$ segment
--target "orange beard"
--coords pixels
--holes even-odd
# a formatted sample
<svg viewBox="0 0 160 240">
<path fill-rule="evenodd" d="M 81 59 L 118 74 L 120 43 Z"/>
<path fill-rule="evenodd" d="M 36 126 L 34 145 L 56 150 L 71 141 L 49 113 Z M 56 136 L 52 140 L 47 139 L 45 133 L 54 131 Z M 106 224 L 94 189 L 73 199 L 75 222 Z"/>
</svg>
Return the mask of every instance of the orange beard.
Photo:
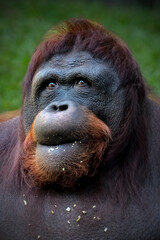
<svg viewBox="0 0 160 240">
<path fill-rule="evenodd" d="M 88 121 L 85 126 L 82 126 L 82 131 L 80 134 L 84 136 L 84 140 L 77 142 L 75 149 L 71 148 L 66 151 L 62 156 L 65 160 L 61 163 L 57 160 L 61 159 L 61 150 L 60 153 L 60 157 L 58 159 L 54 159 L 54 154 L 53 157 L 54 167 L 49 163 L 42 157 L 37 156 L 37 146 L 38 142 L 35 136 L 34 131 L 34 121 L 33 123 L 23 145 L 24 155 L 23 164 L 23 168 L 25 171 L 27 181 L 32 185 L 40 187 L 52 183 L 56 183 L 64 187 L 73 187 L 79 178 L 86 176 L 92 177 L 91 176 L 95 175 L 96 171 L 100 164 L 103 159 L 104 152 L 107 147 L 109 141 L 111 137 L 110 131 L 107 125 L 99 119 L 91 112 L 89 110 L 85 110 L 85 113 L 87 116 Z"/>
</svg>

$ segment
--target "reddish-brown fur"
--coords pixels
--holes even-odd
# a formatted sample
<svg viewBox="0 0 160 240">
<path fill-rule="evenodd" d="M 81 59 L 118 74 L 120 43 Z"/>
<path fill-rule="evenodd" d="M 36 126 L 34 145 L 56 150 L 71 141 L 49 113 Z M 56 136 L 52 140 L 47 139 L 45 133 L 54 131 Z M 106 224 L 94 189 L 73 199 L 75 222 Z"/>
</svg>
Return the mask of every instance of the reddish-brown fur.
<svg viewBox="0 0 160 240">
<path fill-rule="evenodd" d="M 127 102 L 126 100 L 123 122 L 117 134 L 114 138 L 106 152 L 104 163 L 108 172 L 108 176 L 112 175 L 114 178 L 109 177 L 108 184 L 110 191 L 113 195 L 117 195 L 120 191 L 120 195 L 124 196 L 127 190 L 127 195 L 133 196 L 144 180 L 147 172 L 147 142 L 146 133 L 147 135 L 146 122 L 147 117 L 143 109 L 144 100 L 148 91 L 148 89 L 142 76 L 138 65 L 136 61 L 133 57 L 125 43 L 124 43 L 113 34 L 106 30 L 99 24 L 82 19 L 66 22 L 66 25 L 58 26 L 56 31 L 51 32 L 37 48 L 30 62 L 23 86 L 23 90 L 24 98 L 30 90 L 32 78 L 37 68 L 43 61 L 47 61 L 52 55 L 66 53 L 73 50 L 76 51 L 88 51 L 96 58 L 102 59 L 105 63 L 105 61 L 115 68 L 118 73 L 121 82 L 119 88 L 125 88 Z"/>
<path fill-rule="evenodd" d="M 66 22 L 66 25 L 58 26 L 56 31 L 51 32 L 46 38 L 37 48 L 30 62 L 26 76 L 23 85 L 23 99 L 25 99 L 30 92 L 32 79 L 35 72 L 41 63 L 48 60 L 52 55 L 66 53 L 72 51 L 89 51 L 95 58 L 99 58 L 108 63 L 115 68 L 118 73 L 120 80 L 120 84 L 119 88 L 125 88 L 126 98 L 127 100 L 125 104 L 124 118 L 120 128 L 114 139 L 110 143 L 105 153 L 102 165 L 108 173 L 108 188 L 113 195 L 120 195 L 125 196 L 124 192 L 132 196 L 143 182 L 145 178 L 147 170 L 147 148 L 147 128 L 146 124 L 147 115 L 143 108 L 143 106 L 148 89 L 144 81 L 137 63 L 131 54 L 127 46 L 115 36 L 104 29 L 101 25 L 83 19 Z M 23 108 L 22 110 L 20 132 L 19 131 L 20 143 L 23 146 L 22 142 L 25 140 L 25 136 L 23 128 Z M 22 164 L 17 158 L 16 160 L 17 164 L 15 168 L 10 168 L 13 176 L 17 170 L 18 166 Z M 112 179 L 110 176 L 111 173 Z"/>
<path fill-rule="evenodd" d="M 6 121 L 18 116 L 20 114 L 20 110 L 15 110 L 17 111 L 11 111 L 0 114 L 0 122 Z"/>
<path fill-rule="evenodd" d="M 160 239 L 160 217 L 159 213 L 160 205 L 160 160 L 160 107 L 159 100 L 155 100 L 153 96 L 147 97 L 148 89 L 141 74 L 137 63 L 124 43 L 111 34 L 98 24 L 83 19 L 68 22 L 49 34 L 36 50 L 31 60 L 23 85 L 23 100 L 24 104 L 20 116 L 0 123 L 0 239 L 18 239 L 29 240 L 33 239 L 56 240 L 69 239 L 80 240 L 88 239 L 133 240 Z M 42 94 L 32 94 L 37 85 L 47 80 L 42 77 L 40 82 L 35 82 L 31 91 L 33 75 L 42 63 L 40 70 L 53 66 L 52 73 L 56 70 L 54 62 L 54 55 L 69 53 L 64 56 L 69 64 L 64 72 L 64 76 L 73 68 L 72 77 L 74 73 L 74 65 L 70 64 L 83 54 L 75 51 L 85 51 L 81 70 L 84 74 L 88 70 L 85 64 L 86 56 L 90 56 L 92 62 L 96 63 L 97 59 L 92 59 L 92 56 L 103 60 L 103 66 L 116 76 L 112 78 L 103 75 L 97 85 L 90 74 L 93 85 L 87 85 L 87 93 L 83 99 L 78 96 L 74 87 L 68 91 L 69 84 L 62 75 L 56 90 L 48 93 L 48 89 L 42 87 Z M 73 100 L 73 104 L 68 105 L 69 109 L 61 105 L 61 109 L 68 111 L 68 120 L 64 112 L 58 112 L 62 117 L 60 122 L 57 113 L 53 112 L 53 107 L 58 99 L 60 105 Z M 100 92 L 107 80 L 106 89 L 112 92 L 114 84 L 108 84 L 111 79 L 118 87 L 115 101 L 114 97 L 108 100 L 107 90 Z M 61 151 L 53 152 L 48 152 L 48 146 L 58 144 Z M 82 139 L 82 146 L 78 145 L 71 151 L 70 142 Z M 75 107 L 79 114 L 72 116 L 69 111 L 70 107 Z M 67 93 L 63 95 L 64 91 L 62 78 L 67 82 Z M 64 164 L 65 171 L 57 175 L 59 168 Z M 97 100 L 90 104 L 88 100 Z M 114 113 L 114 109 L 118 109 L 118 113 Z M 43 171 L 44 165 L 48 171 Z M 43 129 L 41 135 L 37 133 Z M 63 153 L 64 148 L 69 151 Z M 45 120 L 49 118 L 50 124 Z M 80 133 L 84 136 L 78 138 Z M 114 126 L 110 123 L 113 119 Z M 67 142 L 70 147 L 65 147 Z M 41 124 L 44 120 L 46 125 Z M 87 178 L 86 175 L 94 177 Z M 96 114 L 91 113 L 91 109 Z M 37 117 L 42 113 L 42 117 Z M 74 161 L 74 156 L 78 158 Z M 55 177 L 51 174 L 55 172 Z M 75 183 L 75 187 L 71 187 Z"/>
</svg>

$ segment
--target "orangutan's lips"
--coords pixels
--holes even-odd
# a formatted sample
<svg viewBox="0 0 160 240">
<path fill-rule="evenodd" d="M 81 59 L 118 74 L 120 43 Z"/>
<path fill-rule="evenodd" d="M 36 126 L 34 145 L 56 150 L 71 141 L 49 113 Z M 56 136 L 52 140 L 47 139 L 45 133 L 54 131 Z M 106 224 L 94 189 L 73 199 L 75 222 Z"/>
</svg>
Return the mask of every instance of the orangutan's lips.
<svg viewBox="0 0 160 240">
<path fill-rule="evenodd" d="M 48 152 L 49 154 L 53 152 L 53 151 L 57 151 L 60 150 L 58 151 L 62 150 L 64 153 L 65 151 L 68 147 L 70 148 L 74 148 L 78 146 L 80 144 L 82 144 L 82 141 L 75 141 L 73 142 L 69 142 L 60 144 L 52 145 L 46 145 L 42 144 L 41 146 L 44 146 L 48 148 Z"/>
<path fill-rule="evenodd" d="M 45 161 L 51 164 L 52 165 L 56 164 L 57 165 L 58 163 L 61 164 L 65 163 L 69 161 L 68 154 L 72 154 L 70 155 L 73 156 L 73 159 L 76 158 L 77 154 L 81 154 L 81 152 L 83 152 L 84 145 L 83 145 L 82 141 L 75 141 L 71 143 L 66 143 L 58 145 L 51 145 L 53 146 L 47 145 L 42 145 L 38 143 L 37 142 L 36 152 L 36 156 L 39 161 L 45 162 Z M 57 160 L 58 158 L 58 161 Z"/>
</svg>

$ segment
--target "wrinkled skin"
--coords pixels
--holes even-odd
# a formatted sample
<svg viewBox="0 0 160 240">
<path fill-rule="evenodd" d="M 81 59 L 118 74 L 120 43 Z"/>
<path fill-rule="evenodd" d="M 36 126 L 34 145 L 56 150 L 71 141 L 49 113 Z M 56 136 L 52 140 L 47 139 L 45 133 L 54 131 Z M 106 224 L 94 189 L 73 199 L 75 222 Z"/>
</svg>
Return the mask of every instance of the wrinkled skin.
<svg viewBox="0 0 160 240">
<path fill-rule="evenodd" d="M 85 106 L 89 109 L 95 114 L 111 128 L 113 134 L 117 131 L 120 121 L 122 117 L 124 96 L 123 96 L 122 92 L 116 92 L 119 85 L 119 80 L 116 71 L 105 64 L 102 61 L 94 59 L 92 57 L 89 53 L 85 52 L 75 52 L 65 55 L 61 55 L 53 56 L 49 62 L 42 64 L 34 75 L 31 94 L 27 100 L 26 98 L 24 109 L 24 124 L 26 132 L 28 131 L 31 125 L 36 114 L 42 109 L 52 102 L 63 101 L 70 100 L 78 103 L 81 105 Z M 56 82 L 57 85 L 54 90 L 50 91 L 45 90 L 39 93 L 38 88 L 44 80 L 50 79 Z M 78 84 L 76 86 L 76 81 L 81 80 L 81 78 L 87 81 L 83 87 L 79 87 Z M 39 99 L 37 94 L 41 94 L 42 97 Z M 50 83 L 47 81 L 48 85 Z M 115 112 L 117 113 L 115 116 Z"/>
<path fill-rule="evenodd" d="M 70 171 L 67 167 L 71 162 L 70 167 L 74 173 L 73 164 L 76 165 L 83 161 L 87 165 L 87 169 L 82 171 L 81 175 L 88 175 L 95 166 L 91 166 L 85 156 L 90 152 L 90 155 L 94 155 L 93 151 L 88 149 L 87 145 L 92 145 L 91 142 L 95 140 L 98 133 L 91 137 L 87 135 L 94 135 L 89 133 L 93 127 L 91 123 L 92 113 L 103 121 L 103 115 L 109 116 L 105 119 L 110 130 L 105 131 L 109 131 L 106 138 L 109 139 L 111 134 L 115 134 L 121 119 L 123 108 L 123 98 L 121 92 L 116 94 L 118 83 L 118 78 L 117 74 L 101 61 L 95 59 L 87 52 L 74 52 L 66 55 L 58 56 L 53 56 L 50 61 L 41 65 L 36 72 L 33 78 L 31 96 L 26 99 L 24 107 L 24 123 L 26 135 L 27 135 L 33 121 L 33 133 L 35 140 L 38 144 L 35 151 L 35 156 L 37 164 L 33 166 L 32 162 L 26 167 L 31 169 L 40 167 L 41 170 L 46 172 L 50 176 L 48 180 L 56 183 L 59 176 L 60 169 L 65 169 L 68 176 Z M 77 177 L 68 177 L 69 181 L 66 185 L 70 185 L 80 177 L 75 169 Z M 109 113 L 109 108 L 117 111 L 117 117 L 111 110 Z M 37 181 L 44 174 L 37 173 Z M 102 135 L 98 137 L 99 141 L 104 137 Z M 30 111 L 34 114 L 32 116 L 28 115 Z M 121 107 L 116 103 L 122 102 Z M 65 177 L 62 181 L 64 187 Z M 115 120 L 111 119 L 113 114 Z M 96 152 L 99 151 L 95 145 Z M 108 105 L 108 109 L 104 108 Z M 90 113 L 86 113 L 89 109 Z M 77 157 L 77 152 L 80 157 Z M 33 158 L 29 156 L 27 158 Z"/>
<path fill-rule="evenodd" d="M 160 142 L 160 135 L 158 131 L 160 128 L 160 108 L 158 104 L 147 99 L 144 108 L 148 111 L 150 118 L 148 125 L 149 159 L 150 175 L 146 181 L 140 194 L 139 199 L 131 199 L 125 209 L 122 209 L 120 202 L 112 206 L 112 200 L 106 195 L 107 179 L 105 169 L 101 169 L 100 173 L 83 184 L 72 189 L 60 189 L 56 187 L 43 190 L 19 190 L 16 184 L 11 191 L 5 191 L 6 187 L 2 182 L 0 186 L 0 235 L 2 240 L 17 240 L 21 239 L 26 240 L 38 239 L 49 240 L 53 239 L 58 240 L 85 240 L 89 239 L 98 240 L 156 240 L 160 239 L 160 219 L 159 215 L 160 203 L 160 191 L 159 186 L 160 174 L 159 170 Z M 23 114 L 25 134 L 29 133 L 31 126 L 33 127 L 34 137 L 38 143 L 37 152 L 42 156 L 44 146 L 60 146 L 56 155 L 59 162 L 64 148 L 63 144 L 83 140 L 69 134 L 76 123 L 75 132 L 80 124 L 82 127 L 88 119 L 81 115 L 83 107 L 92 112 L 109 127 L 113 138 L 119 128 L 120 123 L 123 119 L 125 95 L 123 89 L 117 90 L 119 85 L 119 79 L 117 73 L 110 65 L 93 58 L 89 53 L 85 52 L 76 53 L 76 51 L 65 55 L 53 56 L 49 61 L 42 64 L 37 70 L 34 76 L 30 93 L 25 100 Z M 8 152 L 3 155 L 3 146 L 9 145 L 9 148 L 14 152 L 14 144 L 18 138 L 18 131 L 19 117 L 13 119 L 0 124 L 0 152 L 2 166 L 12 153 Z M 49 131 L 48 123 L 60 138 L 54 138 L 52 133 L 45 131 Z M 44 156 L 42 161 L 48 161 L 47 151 L 44 150 Z M 12 141 L 8 142 L 8 138 L 5 137 L 6 133 L 11 137 Z M 79 144 L 77 147 L 77 156 L 79 153 Z M 66 155 L 69 157 L 70 152 L 68 149 Z M 62 129 L 58 126 L 62 123 Z"/>
</svg>

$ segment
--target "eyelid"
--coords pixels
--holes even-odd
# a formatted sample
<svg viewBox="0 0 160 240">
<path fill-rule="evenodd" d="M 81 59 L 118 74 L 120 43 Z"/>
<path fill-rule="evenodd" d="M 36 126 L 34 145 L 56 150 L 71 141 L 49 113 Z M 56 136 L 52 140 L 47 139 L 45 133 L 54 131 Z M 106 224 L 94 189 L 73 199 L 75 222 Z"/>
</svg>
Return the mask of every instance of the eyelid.
<svg viewBox="0 0 160 240">
<path fill-rule="evenodd" d="M 56 81 L 57 82 L 54 78 L 53 80 L 48 78 L 47 80 L 47 78 L 43 79 L 45 78 L 41 79 L 40 80 L 36 86 L 35 90 L 35 94 L 37 92 L 38 95 L 43 91 L 46 89 L 47 89 L 47 85 L 52 82 L 54 83 Z"/>
<path fill-rule="evenodd" d="M 46 85 L 50 83 L 58 84 L 56 79 L 54 79 L 50 78 L 50 79 L 44 81 L 45 86 Z"/>
<path fill-rule="evenodd" d="M 47 77 L 45 78 L 41 81 L 41 85 L 40 83 L 42 89 L 47 88 L 47 86 L 51 83 L 55 83 L 53 84 L 58 85 L 58 82 L 56 78 L 49 76 L 51 77 Z"/>
</svg>

